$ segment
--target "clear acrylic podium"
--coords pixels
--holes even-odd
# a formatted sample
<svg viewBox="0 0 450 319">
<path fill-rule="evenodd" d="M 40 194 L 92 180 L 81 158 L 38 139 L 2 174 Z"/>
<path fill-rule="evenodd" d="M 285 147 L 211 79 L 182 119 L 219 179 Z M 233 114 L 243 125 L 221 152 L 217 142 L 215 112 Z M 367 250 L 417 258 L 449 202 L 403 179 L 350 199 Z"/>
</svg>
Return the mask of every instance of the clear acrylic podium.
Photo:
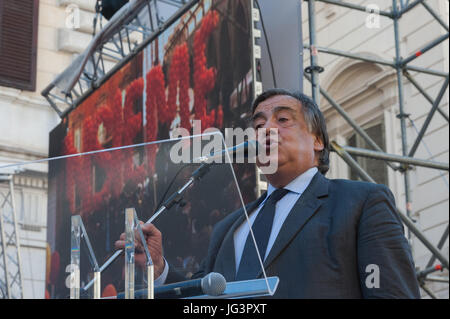
<svg viewBox="0 0 450 319">
<path fill-rule="evenodd" d="M 241 191 L 233 165 L 254 165 L 254 160 L 242 160 L 243 153 L 234 156 L 227 151 L 211 160 L 210 154 L 218 154 L 229 147 L 220 132 L 212 133 L 76 154 L 69 154 L 55 158 L 16 164 L 0 165 L 0 171 L 7 170 L 18 176 L 27 172 L 37 171 L 47 176 L 48 188 L 49 241 L 51 249 L 51 257 L 47 265 L 46 288 L 52 298 L 115 298 L 122 293 L 129 299 L 138 298 L 136 292 L 147 291 L 146 298 L 158 298 L 158 287 L 195 278 L 201 269 L 202 261 L 207 257 L 209 245 L 215 226 L 234 212 L 240 211 L 240 224 L 248 223 L 248 214 L 243 200 L 255 189 L 249 188 Z M 273 295 L 278 285 L 278 277 L 267 277 L 259 253 L 260 277 L 237 282 L 232 275 L 236 270 L 236 265 L 229 261 L 225 263 L 233 268 L 227 270 L 225 290 L 218 295 L 199 294 L 179 297 L 184 298 L 252 298 Z M 152 223 L 162 234 L 163 255 L 168 265 L 168 274 L 165 281 L 155 277 L 152 250 L 141 244 L 144 234 L 139 222 Z M 115 243 L 124 232 L 125 249 L 118 251 L 115 247 Z M 234 251 L 221 255 L 234 261 Z M 59 261 L 59 268 L 52 262 L 55 255 Z"/>
</svg>

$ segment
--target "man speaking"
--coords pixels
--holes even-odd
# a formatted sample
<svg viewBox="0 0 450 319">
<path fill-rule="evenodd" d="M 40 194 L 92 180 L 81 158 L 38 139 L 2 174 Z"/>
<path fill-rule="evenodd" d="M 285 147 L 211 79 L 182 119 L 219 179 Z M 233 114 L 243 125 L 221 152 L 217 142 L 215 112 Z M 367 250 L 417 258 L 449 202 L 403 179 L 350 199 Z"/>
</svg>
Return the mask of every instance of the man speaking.
<svg viewBox="0 0 450 319">
<path fill-rule="evenodd" d="M 402 223 L 396 213 L 393 195 L 386 186 L 364 182 L 345 180 L 330 180 L 325 177 L 329 162 L 329 142 L 324 117 L 315 103 L 306 95 L 281 89 L 271 89 L 257 97 L 252 107 L 252 124 L 255 129 L 267 132 L 261 146 L 269 151 L 276 143 L 277 150 L 277 171 L 265 174 L 269 183 L 267 192 L 246 207 L 257 245 L 267 276 L 277 276 L 281 279 L 274 298 L 420 298 L 419 290 L 410 248 L 404 235 Z M 243 209 L 230 214 L 216 225 L 211 237 L 207 256 L 195 277 L 201 277 L 211 272 L 223 273 L 227 281 L 254 279 L 263 275 Z M 142 226 L 155 266 L 155 278 L 161 282 L 170 282 L 175 278 L 163 257 L 161 233 L 151 223 Z M 270 129 L 277 129 L 279 137 L 275 140 L 270 138 Z M 124 248 L 123 234 L 116 244 L 116 248 Z"/>
</svg>

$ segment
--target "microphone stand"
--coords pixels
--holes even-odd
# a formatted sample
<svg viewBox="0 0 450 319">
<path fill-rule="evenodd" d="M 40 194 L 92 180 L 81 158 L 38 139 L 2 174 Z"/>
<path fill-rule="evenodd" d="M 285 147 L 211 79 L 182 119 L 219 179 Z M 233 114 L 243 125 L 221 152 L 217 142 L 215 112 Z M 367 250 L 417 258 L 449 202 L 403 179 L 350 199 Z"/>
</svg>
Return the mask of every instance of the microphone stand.
<svg viewBox="0 0 450 319">
<path fill-rule="evenodd" d="M 152 223 L 161 213 L 179 203 L 183 198 L 184 193 L 194 184 L 194 182 L 199 180 L 210 171 L 209 170 L 212 163 L 203 162 L 199 168 L 192 173 L 190 179 L 177 191 L 170 196 L 164 203 L 150 218 L 145 224 Z M 118 249 L 99 269 L 100 273 L 104 271 L 123 251 L 122 249 Z M 82 289 L 86 292 L 92 285 L 95 282 L 96 278 L 94 278 L 87 284 Z"/>
</svg>

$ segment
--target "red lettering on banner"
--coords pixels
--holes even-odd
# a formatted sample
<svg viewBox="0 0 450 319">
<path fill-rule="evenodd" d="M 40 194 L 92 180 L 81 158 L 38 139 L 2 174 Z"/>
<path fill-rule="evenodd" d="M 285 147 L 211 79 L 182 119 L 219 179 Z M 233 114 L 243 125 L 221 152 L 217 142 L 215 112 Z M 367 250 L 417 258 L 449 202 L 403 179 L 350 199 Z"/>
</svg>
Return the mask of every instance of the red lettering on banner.
<svg viewBox="0 0 450 319">
<path fill-rule="evenodd" d="M 177 46 L 174 50 L 171 62 L 169 74 L 168 108 L 172 109 L 176 109 L 176 101 L 178 96 L 179 104 L 179 113 L 181 121 L 180 126 L 188 130 L 191 129 L 189 109 L 189 76 L 190 72 L 188 48 L 187 43 Z"/>
<path fill-rule="evenodd" d="M 117 196 L 121 193 L 125 177 L 135 183 L 142 181 L 145 176 L 144 166 L 133 163 L 133 148 L 118 150 L 74 157 L 67 159 L 66 170 L 66 195 L 69 202 L 70 210 L 75 213 L 79 209 L 84 215 L 100 208 L 105 199 L 110 195 Z M 113 147 L 133 144 L 135 138 L 142 130 L 142 112 L 134 113 L 134 104 L 142 98 L 143 86 L 143 78 L 138 78 L 127 87 L 125 104 L 122 109 L 121 93 L 118 88 L 109 100 L 107 104 L 97 109 L 95 113 L 87 117 L 83 121 L 81 134 L 82 138 L 82 153 L 104 149 L 98 138 L 99 127 L 102 123 L 104 129 L 111 138 Z M 64 154 L 74 154 L 78 153 L 74 145 L 74 135 L 70 130 L 64 140 Z M 94 191 L 94 169 L 104 169 L 105 177 L 102 187 L 98 192 Z M 78 196 L 81 206 L 76 207 L 75 197 Z"/>
<path fill-rule="evenodd" d="M 105 149 L 98 139 L 99 126 L 103 123 L 112 147 L 117 147 L 135 144 L 137 136 L 143 131 L 145 142 L 157 141 L 159 124 L 171 125 L 178 111 L 180 118 L 180 126 L 191 130 L 191 113 L 189 109 L 190 68 L 188 43 L 183 43 L 174 48 L 168 72 L 168 95 L 166 100 L 166 85 L 162 65 L 155 65 L 146 75 L 146 126 L 142 128 L 142 112 L 136 112 L 135 104 L 142 99 L 144 88 L 144 78 L 139 78 L 130 83 L 126 89 L 125 103 L 122 108 L 122 95 L 119 87 L 108 98 L 106 105 L 96 109 L 95 113 L 85 118 L 82 125 L 82 152 Z M 158 145 L 145 146 L 146 164 L 140 164 L 133 160 L 134 148 L 129 148 L 67 159 L 66 170 L 66 193 L 71 211 L 75 213 L 80 208 L 83 214 L 97 210 L 109 196 L 118 197 L 126 181 L 130 181 L 135 185 L 143 181 L 146 176 L 152 175 L 155 171 L 155 161 Z M 207 68 L 206 55 L 205 51 L 208 38 L 218 24 L 219 17 L 216 11 L 211 10 L 202 20 L 200 26 L 194 35 L 193 52 L 194 119 L 202 120 L 202 128 L 214 127 L 222 128 L 223 116 L 222 106 L 218 106 L 217 110 L 207 111 L 207 95 L 214 89 L 216 78 L 216 68 Z M 64 154 L 76 154 L 73 132 L 69 130 L 64 141 Z M 98 192 L 94 191 L 94 167 L 103 169 L 106 174 L 103 184 Z M 75 192 L 81 201 L 79 208 L 75 202 Z"/>
<path fill-rule="evenodd" d="M 219 110 L 216 119 L 216 113 L 213 109 L 208 115 L 206 110 L 207 102 L 206 95 L 214 88 L 216 76 L 216 70 L 212 68 L 207 69 L 206 64 L 206 54 L 205 54 L 207 39 L 218 23 L 219 17 L 218 12 L 211 10 L 203 19 L 199 29 L 194 36 L 194 104 L 195 118 L 201 121 L 203 129 L 215 126 L 220 127 L 216 124 L 221 124 L 223 115 L 221 106 L 219 106 Z"/>
<path fill-rule="evenodd" d="M 171 117 L 175 115 L 174 110 L 168 109 L 165 96 L 165 84 L 163 71 L 161 65 L 155 65 L 147 74 L 146 103 L 146 141 L 156 141 L 158 130 L 158 122 L 166 123 L 169 122 Z M 154 171 L 155 160 L 157 148 L 155 144 L 146 146 L 147 163 L 148 173 L 152 174 Z"/>
<path fill-rule="evenodd" d="M 144 86 L 143 78 L 138 78 L 131 83 L 127 88 L 124 109 L 124 129 L 122 145 L 130 145 L 135 144 L 136 141 L 134 140 L 139 133 L 142 132 L 142 112 L 138 112 L 134 115 L 134 104 L 142 98 Z M 143 164 L 139 165 L 134 159 L 135 148 L 127 148 L 122 150 L 124 158 L 124 175 L 135 185 L 140 182 L 142 182 L 145 176 L 145 168 Z"/>
</svg>

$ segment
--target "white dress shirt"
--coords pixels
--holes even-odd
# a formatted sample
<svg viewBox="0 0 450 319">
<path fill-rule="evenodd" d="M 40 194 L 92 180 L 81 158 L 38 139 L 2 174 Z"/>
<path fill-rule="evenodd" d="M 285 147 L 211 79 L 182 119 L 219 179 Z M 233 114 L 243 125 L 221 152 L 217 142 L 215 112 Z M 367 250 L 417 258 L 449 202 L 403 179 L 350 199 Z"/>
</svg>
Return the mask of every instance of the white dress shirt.
<svg viewBox="0 0 450 319">
<path fill-rule="evenodd" d="M 276 203 L 274 219 L 265 255 L 266 256 L 260 256 L 265 259 L 268 255 L 277 237 L 284 222 L 294 205 L 308 186 L 314 176 L 318 171 L 317 167 L 313 167 L 297 177 L 283 188 L 290 191 Z M 238 270 L 241 258 L 247 238 L 249 234 L 249 224 L 252 225 L 268 197 L 277 189 L 270 184 L 268 186 L 267 195 L 263 202 L 252 212 L 247 212 L 249 215 L 248 222 L 246 221 L 236 229 L 234 236 L 235 258 L 236 266 L 236 270 Z"/>
<path fill-rule="evenodd" d="M 276 203 L 275 215 L 264 259 L 267 257 L 273 245 L 284 222 L 294 205 L 308 186 L 318 170 L 315 166 L 297 177 L 286 186 L 284 188 L 290 191 L 285 196 Z M 246 221 L 236 229 L 234 236 L 235 258 L 237 271 L 238 269 L 249 231 L 249 224 L 252 225 L 256 217 L 267 199 L 276 188 L 269 184 L 266 197 L 258 207 L 252 212 L 247 212 L 249 215 L 249 223 Z M 165 265 L 163 273 L 154 281 L 156 287 L 165 283 L 168 274 L 169 266 L 165 259 Z"/>
</svg>

